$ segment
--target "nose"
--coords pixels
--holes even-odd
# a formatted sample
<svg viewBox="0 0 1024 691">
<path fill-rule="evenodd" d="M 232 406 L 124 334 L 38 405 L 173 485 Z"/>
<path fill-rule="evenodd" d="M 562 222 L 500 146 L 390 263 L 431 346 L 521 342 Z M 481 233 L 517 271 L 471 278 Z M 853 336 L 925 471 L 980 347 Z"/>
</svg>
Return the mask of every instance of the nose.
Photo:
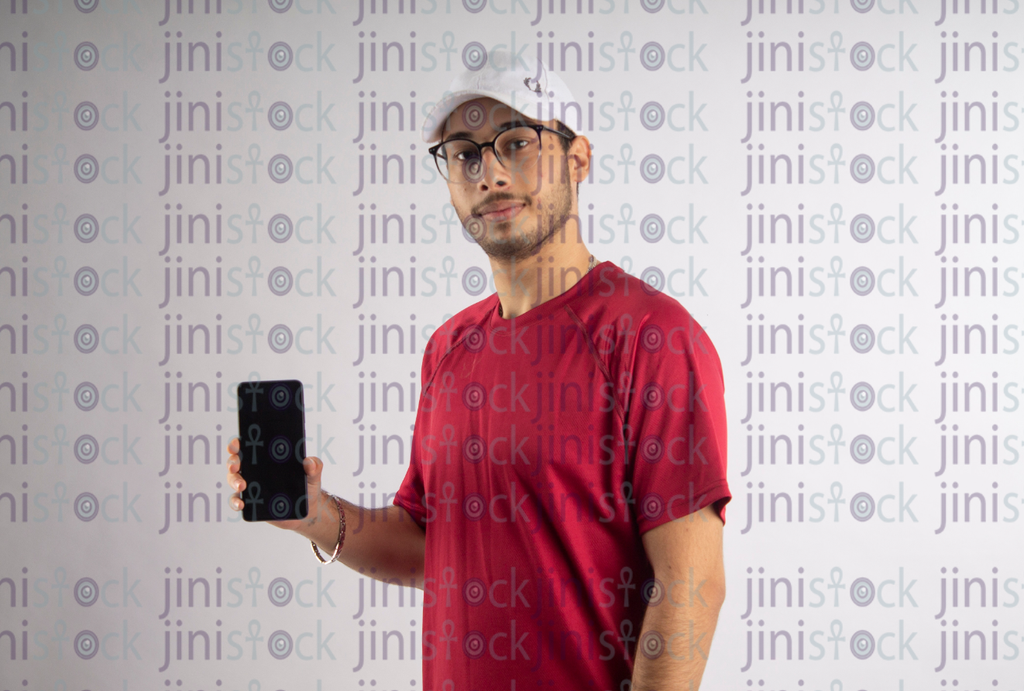
<svg viewBox="0 0 1024 691">
<path fill-rule="evenodd" d="M 488 147 L 481 152 L 481 164 L 483 167 L 483 173 L 477 184 L 482 189 L 486 189 L 492 186 L 504 187 L 510 183 L 510 176 L 508 171 L 503 164 L 499 161 L 492 147 Z"/>
</svg>

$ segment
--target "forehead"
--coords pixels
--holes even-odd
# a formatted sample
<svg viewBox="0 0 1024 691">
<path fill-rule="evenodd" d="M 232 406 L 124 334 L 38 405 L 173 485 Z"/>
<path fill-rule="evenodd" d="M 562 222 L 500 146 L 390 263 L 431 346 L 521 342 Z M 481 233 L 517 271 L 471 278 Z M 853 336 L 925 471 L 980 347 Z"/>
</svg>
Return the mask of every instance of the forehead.
<svg viewBox="0 0 1024 691">
<path fill-rule="evenodd" d="M 501 102 L 488 97 L 479 97 L 462 104 L 456 108 L 445 122 L 444 133 L 465 131 L 472 132 L 493 131 L 509 122 L 526 123 L 535 123 L 535 120 Z"/>
</svg>

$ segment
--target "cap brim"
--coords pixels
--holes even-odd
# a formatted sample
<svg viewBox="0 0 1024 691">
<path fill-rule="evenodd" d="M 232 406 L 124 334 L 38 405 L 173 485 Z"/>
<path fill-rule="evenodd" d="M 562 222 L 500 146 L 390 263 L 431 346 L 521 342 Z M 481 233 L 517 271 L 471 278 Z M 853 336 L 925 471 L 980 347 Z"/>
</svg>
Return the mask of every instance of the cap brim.
<svg viewBox="0 0 1024 691">
<path fill-rule="evenodd" d="M 510 94 L 481 90 L 464 90 L 451 93 L 436 104 L 424 121 L 421 131 L 421 136 L 424 142 L 430 143 L 440 140 L 442 130 L 446 120 L 459 106 L 476 98 L 488 97 L 500 102 L 527 117 L 533 117 L 513 106 Z"/>
</svg>

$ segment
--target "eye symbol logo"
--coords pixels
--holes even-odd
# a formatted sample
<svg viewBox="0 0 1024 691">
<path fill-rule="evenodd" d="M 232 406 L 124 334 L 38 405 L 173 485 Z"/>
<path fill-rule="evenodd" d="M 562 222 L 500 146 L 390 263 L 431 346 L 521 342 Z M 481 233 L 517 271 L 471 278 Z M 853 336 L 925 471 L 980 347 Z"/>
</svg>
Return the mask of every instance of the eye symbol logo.
<svg viewBox="0 0 1024 691">
<path fill-rule="evenodd" d="M 534 78 L 524 77 L 524 83 L 528 89 L 540 95 L 542 92 L 540 85 L 539 80 Z M 533 82 L 533 86 L 531 88 L 531 82 Z"/>
</svg>

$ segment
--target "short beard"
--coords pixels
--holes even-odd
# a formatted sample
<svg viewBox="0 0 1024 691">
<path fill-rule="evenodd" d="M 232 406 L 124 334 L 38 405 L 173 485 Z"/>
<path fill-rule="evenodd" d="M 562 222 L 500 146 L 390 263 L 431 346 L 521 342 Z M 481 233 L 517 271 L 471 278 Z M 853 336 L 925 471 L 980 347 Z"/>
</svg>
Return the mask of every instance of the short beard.
<svg viewBox="0 0 1024 691">
<path fill-rule="evenodd" d="M 567 165 L 562 165 L 563 175 L 559 185 L 553 191 L 553 198 L 549 203 L 554 207 L 545 211 L 545 202 L 538 197 L 534 198 L 538 208 L 537 221 L 538 227 L 532 236 L 528 235 L 521 224 L 515 225 L 514 219 L 512 231 L 507 240 L 491 240 L 487 227 L 476 242 L 490 258 L 505 262 L 523 262 L 539 253 L 543 247 L 551 241 L 555 234 L 561 231 L 564 239 L 565 226 L 569 219 L 571 211 L 571 182 Z"/>
</svg>

